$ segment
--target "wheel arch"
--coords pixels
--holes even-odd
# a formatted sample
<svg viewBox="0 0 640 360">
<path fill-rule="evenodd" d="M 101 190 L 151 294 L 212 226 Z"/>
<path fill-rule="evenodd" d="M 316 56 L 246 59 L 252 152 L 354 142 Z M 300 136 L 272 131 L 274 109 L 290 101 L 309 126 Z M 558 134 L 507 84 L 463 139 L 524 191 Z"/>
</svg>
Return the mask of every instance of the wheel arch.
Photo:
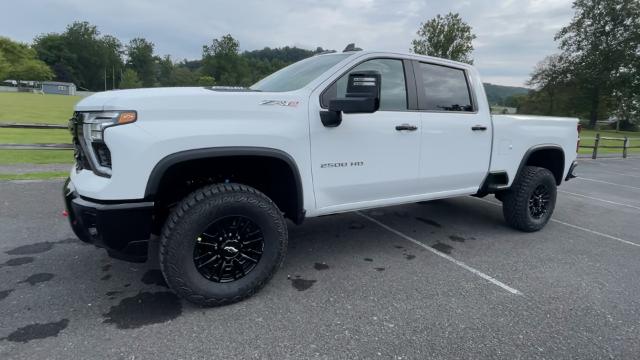
<svg viewBox="0 0 640 360">
<path fill-rule="evenodd" d="M 553 144 L 541 144 L 529 148 L 525 153 L 516 172 L 514 179 L 520 174 L 525 166 L 536 166 L 546 168 L 552 172 L 556 181 L 556 185 L 560 185 L 562 183 L 565 165 L 565 156 L 563 148 L 559 145 Z"/>
<path fill-rule="evenodd" d="M 297 224 L 302 223 L 305 216 L 303 192 L 302 182 L 299 169 L 293 157 L 284 151 L 272 148 L 258 147 L 218 147 L 214 148 L 204 148 L 187 150 L 175 153 L 167 156 L 158 161 L 152 170 L 147 181 L 145 192 L 145 199 L 153 199 L 157 196 L 165 176 L 175 166 L 189 162 L 201 160 L 219 160 L 227 158 L 244 157 L 253 157 L 273 160 L 281 162 L 289 169 L 295 185 L 295 208 L 293 212 L 286 215 Z"/>
</svg>

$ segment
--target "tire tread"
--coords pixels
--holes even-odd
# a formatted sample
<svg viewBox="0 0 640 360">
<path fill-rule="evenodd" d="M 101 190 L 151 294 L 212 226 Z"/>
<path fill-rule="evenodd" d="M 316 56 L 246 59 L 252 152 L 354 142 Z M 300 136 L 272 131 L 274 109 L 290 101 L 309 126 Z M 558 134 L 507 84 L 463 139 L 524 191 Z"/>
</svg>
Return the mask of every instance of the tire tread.
<svg viewBox="0 0 640 360">
<path fill-rule="evenodd" d="M 182 200 L 165 222 L 160 239 L 159 259 L 162 272 L 169 286 L 182 297 L 191 302 L 204 306 L 219 306 L 241 301 L 253 295 L 262 288 L 273 276 L 276 271 L 283 263 L 287 247 L 287 234 L 286 223 L 282 214 L 272 200 L 258 190 L 245 185 L 233 183 L 226 183 L 206 186 L 195 191 Z M 240 201 L 248 202 L 267 212 L 272 219 L 280 238 L 285 240 L 279 242 L 279 256 L 276 266 L 272 267 L 266 276 L 258 276 L 257 280 L 253 282 L 237 295 L 232 297 L 208 297 L 195 293 L 188 285 L 176 262 L 177 258 L 169 255 L 177 251 L 176 247 L 181 244 L 177 241 L 172 241 L 177 225 L 184 220 L 195 206 L 203 202 L 216 198 L 220 196 L 221 202 Z"/>
</svg>

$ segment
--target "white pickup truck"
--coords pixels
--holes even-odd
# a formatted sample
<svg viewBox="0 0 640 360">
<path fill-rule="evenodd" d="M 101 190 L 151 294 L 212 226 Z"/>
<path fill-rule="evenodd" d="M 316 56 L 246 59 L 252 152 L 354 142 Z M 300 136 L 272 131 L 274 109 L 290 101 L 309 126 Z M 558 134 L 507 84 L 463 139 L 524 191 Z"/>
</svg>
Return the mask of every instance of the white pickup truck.
<svg viewBox="0 0 640 360">
<path fill-rule="evenodd" d="M 69 126 L 74 138 L 76 163 L 63 190 L 71 227 L 81 240 L 106 248 L 111 256 L 134 261 L 147 260 L 149 239 L 158 240 L 161 269 L 170 287 L 185 299 L 208 306 L 230 303 L 250 296 L 267 283 L 284 259 L 288 241 L 286 217 L 298 225 L 307 217 L 458 196 L 494 194 L 502 201 L 506 223 L 523 231 L 538 231 L 548 222 L 556 203 L 556 187 L 573 176 L 579 132 L 577 119 L 527 116 L 492 116 L 479 75 L 471 65 L 412 54 L 361 51 L 318 55 L 288 66 L 248 88 L 224 88 L 208 87 L 143 89 L 97 93 L 79 102 Z"/>
</svg>

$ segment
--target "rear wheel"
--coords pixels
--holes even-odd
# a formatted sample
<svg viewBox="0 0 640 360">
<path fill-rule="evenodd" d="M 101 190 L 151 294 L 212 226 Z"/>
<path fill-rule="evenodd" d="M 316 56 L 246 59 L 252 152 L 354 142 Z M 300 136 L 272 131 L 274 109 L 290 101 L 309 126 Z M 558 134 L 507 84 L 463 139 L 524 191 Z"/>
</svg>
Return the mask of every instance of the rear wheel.
<svg viewBox="0 0 640 360">
<path fill-rule="evenodd" d="M 542 229 L 548 222 L 554 210 L 556 201 L 557 189 L 554 175 L 547 169 L 538 167 L 527 166 L 521 172 L 512 185 L 510 189 L 501 194 L 503 205 L 503 214 L 506 221 L 509 225 L 519 230 L 527 232 L 533 232 Z"/>
<path fill-rule="evenodd" d="M 160 242 L 160 266 L 169 286 L 181 296 L 190 301 L 205 306 L 213 306 L 226 304 L 238 301 L 250 296 L 263 287 L 273 275 L 284 259 L 287 245 L 287 233 L 286 222 L 276 205 L 265 195 L 250 187 L 237 184 L 219 184 L 205 187 L 194 192 L 183 200 L 168 218 L 163 230 Z"/>
</svg>

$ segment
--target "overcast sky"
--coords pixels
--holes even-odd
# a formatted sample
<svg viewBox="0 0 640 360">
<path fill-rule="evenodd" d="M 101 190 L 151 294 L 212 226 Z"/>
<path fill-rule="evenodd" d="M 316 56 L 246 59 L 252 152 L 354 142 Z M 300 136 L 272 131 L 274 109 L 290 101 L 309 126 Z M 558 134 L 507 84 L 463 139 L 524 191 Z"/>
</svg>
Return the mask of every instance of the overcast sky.
<svg viewBox="0 0 640 360">
<path fill-rule="evenodd" d="M 237 0 L 194 0 L 186 1 L 146 0 L 22 0 L 18 1 L 4 0 L 0 34 L 24 42 L 31 42 L 36 35 L 49 32 L 62 32 L 67 24 L 77 20 L 86 20 L 97 26 L 102 33 L 114 35 L 124 42 L 135 37 L 144 37 L 155 43 L 157 54 L 170 54 L 175 59 L 200 59 L 202 45 L 229 32 L 239 40 L 242 50 L 291 45 L 312 49 L 321 46 L 326 49 L 342 50 L 347 43 L 353 42 L 365 49 L 408 51 L 420 23 L 439 14 L 458 11 L 464 20 L 470 24 L 476 36 L 473 56 L 485 82 L 507 85 L 523 85 L 535 64 L 545 56 L 558 51 L 552 36 L 572 18 L 571 0 L 477 0 L 473 1 L 437 0 Z"/>
</svg>

